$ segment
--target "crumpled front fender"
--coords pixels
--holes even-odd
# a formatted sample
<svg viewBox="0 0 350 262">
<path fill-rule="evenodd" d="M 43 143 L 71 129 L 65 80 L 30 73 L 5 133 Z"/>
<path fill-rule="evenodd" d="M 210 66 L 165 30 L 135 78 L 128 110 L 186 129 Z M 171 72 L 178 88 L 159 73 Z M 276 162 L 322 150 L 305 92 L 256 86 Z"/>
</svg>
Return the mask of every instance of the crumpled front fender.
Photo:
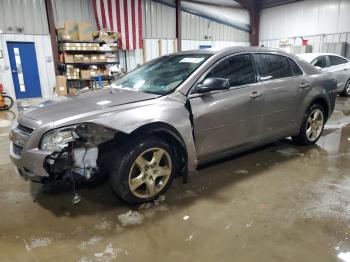
<svg viewBox="0 0 350 262">
<path fill-rule="evenodd" d="M 197 166 L 197 159 L 192 130 L 192 125 L 189 117 L 189 113 L 185 106 L 184 102 L 166 97 L 162 97 L 134 107 L 129 108 L 126 110 L 120 110 L 106 114 L 102 117 L 95 118 L 92 122 L 99 124 L 112 129 L 117 130 L 126 134 L 130 134 L 145 126 L 149 126 L 153 124 L 158 126 L 161 125 L 166 128 L 168 125 L 170 133 L 174 133 L 171 129 L 175 130 L 177 134 L 184 144 L 187 154 L 187 167 L 189 171 L 195 170 Z"/>
</svg>

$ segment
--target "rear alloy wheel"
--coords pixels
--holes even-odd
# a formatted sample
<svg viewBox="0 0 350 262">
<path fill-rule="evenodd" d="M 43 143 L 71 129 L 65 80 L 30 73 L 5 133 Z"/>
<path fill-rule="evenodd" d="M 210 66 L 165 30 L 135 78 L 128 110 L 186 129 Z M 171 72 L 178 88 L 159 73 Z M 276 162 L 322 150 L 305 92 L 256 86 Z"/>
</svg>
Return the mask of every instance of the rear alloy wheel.
<svg viewBox="0 0 350 262">
<path fill-rule="evenodd" d="M 124 147 L 119 149 L 114 156 L 118 160 L 113 163 L 113 169 L 110 174 L 110 180 L 113 191 L 121 198 L 125 201 L 131 204 L 137 204 L 151 201 L 155 199 L 165 192 L 169 187 L 173 180 L 175 172 L 175 154 L 172 147 L 165 141 L 156 137 L 147 137 L 147 139 L 135 139 L 125 144 Z"/>
<path fill-rule="evenodd" d="M 343 92 L 340 94 L 343 96 L 350 96 L 350 79 L 346 82 Z"/>
<path fill-rule="evenodd" d="M 324 128 L 325 120 L 325 115 L 324 110 L 322 106 L 317 104 L 313 104 L 307 111 L 304 117 L 304 120 L 298 136 L 293 137 L 293 141 L 294 141 L 298 144 L 305 145 L 315 144 L 320 137 Z"/>
<path fill-rule="evenodd" d="M 323 129 L 324 119 L 323 112 L 319 109 L 315 109 L 310 115 L 307 122 L 306 133 L 306 135 L 309 141 L 313 142 L 317 140 L 320 136 Z"/>
</svg>

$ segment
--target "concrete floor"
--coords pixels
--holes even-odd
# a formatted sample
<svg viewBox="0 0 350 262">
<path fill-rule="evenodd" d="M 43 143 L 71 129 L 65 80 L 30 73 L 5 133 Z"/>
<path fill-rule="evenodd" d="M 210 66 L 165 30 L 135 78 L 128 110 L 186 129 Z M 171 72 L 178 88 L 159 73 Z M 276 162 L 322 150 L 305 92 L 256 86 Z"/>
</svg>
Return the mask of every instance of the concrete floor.
<svg viewBox="0 0 350 262">
<path fill-rule="evenodd" d="M 350 261 L 350 195 L 350 124 L 350 99 L 339 98 L 334 113 L 317 145 L 310 147 L 296 147 L 286 140 L 206 167 L 190 176 L 189 183 L 183 185 L 178 178 L 164 198 L 154 203 L 131 208 L 114 197 L 107 184 L 98 188 L 80 189 L 83 200 L 77 207 L 71 204 L 72 192 L 67 186 L 59 185 L 55 188 L 28 183 L 17 177 L 8 157 L 8 136 L 9 124 L 16 118 L 13 112 L 0 112 L 0 231 L 0 261 L 189 261 Z"/>
</svg>

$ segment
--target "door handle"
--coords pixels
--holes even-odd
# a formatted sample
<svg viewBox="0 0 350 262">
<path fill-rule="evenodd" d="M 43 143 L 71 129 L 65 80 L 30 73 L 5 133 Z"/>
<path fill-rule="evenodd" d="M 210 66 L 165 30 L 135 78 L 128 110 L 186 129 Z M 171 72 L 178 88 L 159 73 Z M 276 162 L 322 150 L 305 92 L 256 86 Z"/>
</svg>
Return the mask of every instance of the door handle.
<svg viewBox="0 0 350 262">
<path fill-rule="evenodd" d="M 19 73 L 15 70 L 12 70 L 12 73 Z"/>
<path fill-rule="evenodd" d="M 248 96 L 251 98 L 257 98 L 263 95 L 262 94 L 262 93 L 258 91 L 255 91 Z"/>
<path fill-rule="evenodd" d="M 347 71 L 348 71 L 348 68 L 345 68 L 342 70 Z"/>
<path fill-rule="evenodd" d="M 310 85 L 306 83 L 302 83 L 298 86 L 301 88 L 308 88 L 309 86 Z"/>
</svg>

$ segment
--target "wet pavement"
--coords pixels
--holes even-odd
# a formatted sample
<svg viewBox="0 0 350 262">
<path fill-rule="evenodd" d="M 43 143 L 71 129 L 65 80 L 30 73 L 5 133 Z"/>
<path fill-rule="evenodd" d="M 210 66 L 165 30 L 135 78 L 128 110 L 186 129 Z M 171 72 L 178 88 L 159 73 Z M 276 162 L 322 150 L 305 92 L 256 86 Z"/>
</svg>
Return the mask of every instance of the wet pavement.
<svg viewBox="0 0 350 262">
<path fill-rule="evenodd" d="M 309 147 L 297 147 L 286 140 L 207 166 L 192 174 L 187 184 L 182 184 L 181 178 L 176 180 L 166 195 L 153 203 L 134 207 L 127 206 L 112 194 L 108 184 L 93 188 L 83 188 L 79 190 L 83 201 L 77 206 L 72 205 L 72 190 L 64 184 L 59 184 L 54 187 L 31 184 L 24 181 L 16 175 L 8 157 L 8 131 L 16 114 L 12 112 L 0 112 L 0 261 L 194 261 L 350 261 L 350 99 L 339 98 L 334 113 L 317 145 Z"/>
</svg>

